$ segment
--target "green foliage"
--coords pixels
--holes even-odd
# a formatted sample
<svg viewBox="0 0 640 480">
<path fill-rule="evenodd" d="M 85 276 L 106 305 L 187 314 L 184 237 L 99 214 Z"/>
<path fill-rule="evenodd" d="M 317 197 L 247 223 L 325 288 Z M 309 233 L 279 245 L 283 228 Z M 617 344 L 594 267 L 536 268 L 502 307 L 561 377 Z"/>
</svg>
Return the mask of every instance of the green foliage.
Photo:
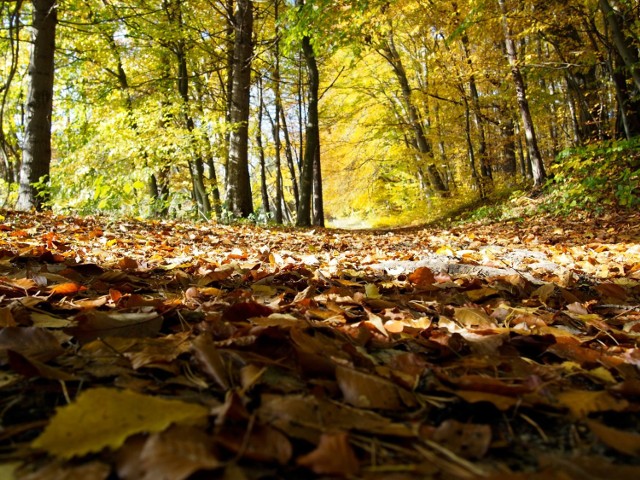
<svg viewBox="0 0 640 480">
<path fill-rule="evenodd" d="M 628 141 L 611 141 L 563 151 L 558 156 L 551 168 L 552 178 L 547 182 L 546 190 L 550 193 L 544 204 L 544 209 L 558 213 L 567 213 L 575 209 L 581 209 L 599 212 L 606 208 L 637 208 L 640 204 L 640 136 Z"/>
</svg>

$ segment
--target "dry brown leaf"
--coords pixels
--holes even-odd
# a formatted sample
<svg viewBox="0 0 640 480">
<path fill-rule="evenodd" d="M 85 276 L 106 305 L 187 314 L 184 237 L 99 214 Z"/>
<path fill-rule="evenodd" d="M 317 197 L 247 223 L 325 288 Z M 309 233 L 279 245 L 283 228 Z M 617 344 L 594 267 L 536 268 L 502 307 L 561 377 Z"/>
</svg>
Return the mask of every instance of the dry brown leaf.
<svg viewBox="0 0 640 480">
<path fill-rule="evenodd" d="M 418 404 L 414 395 L 407 390 L 385 379 L 355 369 L 342 366 L 336 367 L 336 377 L 338 384 L 346 402 L 356 407 L 370 409 L 397 410 L 414 407 Z"/>
<path fill-rule="evenodd" d="M 33 472 L 25 473 L 18 471 L 16 472 L 18 480 L 106 480 L 112 471 L 108 464 L 95 460 L 89 462 L 77 465 L 68 465 L 58 462 L 50 463 L 39 469 Z"/>
<path fill-rule="evenodd" d="M 432 435 L 431 439 L 458 455 L 470 459 L 480 459 L 485 456 L 490 446 L 492 435 L 490 425 L 466 424 L 453 420 L 445 420 L 437 428 Z"/>
<path fill-rule="evenodd" d="M 232 451 L 243 458 L 248 460 L 266 462 L 275 462 L 283 465 L 288 463 L 292 456 L 293 452 L 293 447 L 287 436 L 278 430 L 269 426 L 256 426 L 249 433 L 239 428 L 227 427 L 223 428 L 216 436 L 216 442 L 220 445 Z"/>
<path fill-rule="evenodd" d="M 139 477 L 130 477 L 130 480 L 184 480 L 196 472 L 203 470 L 210 470 L 220 468 L 223 464 L 214 453 L 212 439 L 199 428 L 181 426 L 174 426 L 163 432 L 155 433 L 149 436 L 140 453 L 139 461 L 145 476 Z"/>
<path fill-rule="evenodd" d="M 205 373 L 218 383 L 219 386 L 225 390 L 228 390 L 230 386 L 229 378 L 224 360 L 219 351 L 215 346 L 210 336 L 203 334 L 195 338 L 192 343 L 195 358 L 199 361 Z"/>
<path fill-rule="evenodd" d="M 18 327 L 10 326 L 0 329 L 0 362 L 1 364 L 3 356 L 6 360 L 7 351 L 11 350 L 41 362 L 46 362 L 60 355 L 64 352 L 57 337 L 47 330 L 39 327 Z"/>
<path fill-rule="evenodd" d="M 345 476 L 356 475 L 360 469 L 359 462 L 349 442 L 347 433 L 343 432 L 321 434 L 320 441 L 315 450 L 298 458 L 296 462 L 300 465 L 308 468 L 318 475 L 334 475 Z"/>
</svg>

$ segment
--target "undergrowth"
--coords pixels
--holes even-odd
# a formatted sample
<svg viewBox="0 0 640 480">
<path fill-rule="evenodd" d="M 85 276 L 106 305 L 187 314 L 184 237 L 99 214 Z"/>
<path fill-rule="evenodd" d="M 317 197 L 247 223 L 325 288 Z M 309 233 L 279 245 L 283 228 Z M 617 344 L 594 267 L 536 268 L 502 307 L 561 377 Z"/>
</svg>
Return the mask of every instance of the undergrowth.
<svg viewBox="0 0 640 480">
<path fill-rule="evenodd" d="M 519 190 L 510 192 L 507 198 L 503 195 L 491 198 L 482 205 L 463 213 L 455 220 L 459 223 L 474 222 L 491 222 L 522 218 L 538 214 L 567 215 L 580 212 L 599 214 L 614 210 L 624 210 L 635 211 L 640 205 L 640 136 L 631 140 L 617 141 L 609 141 L 566 150 L 560 153 L 549 168 L 549 178 L 541 191 L 530 192 Z"/>
</svg>

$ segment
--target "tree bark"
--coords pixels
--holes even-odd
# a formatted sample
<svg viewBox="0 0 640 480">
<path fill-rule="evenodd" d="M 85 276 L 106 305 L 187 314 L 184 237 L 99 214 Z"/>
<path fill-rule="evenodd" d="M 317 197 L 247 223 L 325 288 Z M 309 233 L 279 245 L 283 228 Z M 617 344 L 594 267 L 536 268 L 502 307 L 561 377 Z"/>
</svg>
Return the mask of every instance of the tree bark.
<svg viewBox="0 0 640 480">
<path fill-rule="evenodd" d="M 511 74 L 516 92 L 516 97 L 520 113 L 528 151 L 530 158 L 532 173 L 534 182 L 534 186 L 541 186 L 546 178 L 546 173 L 539 149 L 536 136 L 534 125 L 530 111 L 527 97 L 525 83 L 519 65 L 515 46 L 510 27 L 507 20 L 506 11 L 505 0 L 498 0 L 502 15 L 502 23 L 504 32 L 506 52 L 511 69 Z"/>
<path fill-rule="evenodd" d="M 57 22 L 56 0 L 33 0 L 33 42 L 28 72 L 29 80 L 26 109 L 27 113 L 23 153 L 19 179 L 19 190 L 16 208 L 19 210 L 42 209 L 46 201 L 36 184 L 42 180 L 46 181 L 50 172 L 51 158 L 51 123 L 54 77 L 55 34 Z"/>
<path fill-rule="evenodd" d="M 310 41 L 310 37 L 305 36 L 302 41 L 302 51 L 307 65 L 308 79 L 308 95 L 307 118 L 304 154 L 302 165 L 300 188 L 300 202 L 297 214 L 296 226 L 308 226 L 312 225 L 311 210 L 311 201 L 314 182 L 314 169 L 319 170 L 320 166 L 320 150 L 318 101 L 319 87 L 319 74 L 314 51 Z M 314 224 L 319 220 L 314 217 Z M 323 193 L 319 192 L 320 198 Z"/>
<path fill-rule="evenodd" d="M 640 63 L 637 51 L 633 46 L 630 46 L 623 31 L 618 14 L 611 6 L 607 0 L 599 0 L 600 7 L 607 21 L 613 37 L 614 44 L 618 52 L 629 72 L 636 86 L 636 90 L 640 93 Z"/>
<path fill-rule="evenodd" d="M 265 214 L 269 214 L 271 212 L 267 185 L 267 174 L 265 154 L 262 138 L 262 119 L 264 110 L 263 83 L 261 77 L 258 77 L 258 94 L 259 98 L 258 103 L 257 126 L 255 139 L 258 152 L 261 176 L 260 180 L 261 184 L 261 194 L 263 210 Z"/>
<path fill-rule="evenodd" d="M 427 161 L 427 165 L 426 172 L 432 187 L 438 193 L 446 193 L 447 189 L 433 161 L 429 161 L 426 157 L 433 157 L 432 146 L 427 138 L 425 130 L 417 108 L 414 103 L 411 95 L 412 91 L 402 61 L 394 43 L 393 32 L 389 32 L 386 41 L 382 48 L 382 55 L 392 68 L 400 85 L 403 100 L 407 112 L 409 123 L 413 131 L 416 145 L 419 155 L 419 163 Z"/>
<path fill-rule="evenodd" d="M 252 42 L 253 20 L 253 5 L 251 0 L 238 0 L 235 15 L 235 33 L 232 89 L 230 118 L 232 130 L 230 136 L 228 174 L 226 196 L 227 208 L 234 217 L 247 217 L 253 213 L 253 207 L 248 158 L 248 125 L 250 109 L 251 63 L 253 48 Z"/>
<path fill-rule="evenodd" d="M 281 129 L 283 133 L 285 142 L 285 147 L 284 149 L 292 185 L 294 201 L 295 211 L 299 210 L 300 197 L 298 180 L 298 176 L 296 170 L 294 156 L 294 151 L 289 134 L 288 127 L 285 114 L 284 109 L 280 108 Z M 281 108 L 281 101 L 280 106 Z"/>
<path fill-rule="evenodd" d="M 275 145 L 276 192 L 275 202 L 276 202 L 274 217 L 276 224 L 283 224 L 283 203 L 284 199 L 283 190 L 283 180 L 281 162 L 280 118 L 281 107 L 280 62 L 280 50 L 279 15 L 279 0 L 275 0 L 274 8 L 275 26 L 275 33 L 274 52 L 275 62 L 273 76 L 274 85 L 275 109 L 274 120 L 272 124 L 272 128 Z M 295 185 L 297 191 L 297 182 Z"/>
<path fill-rule="evenodd" d="M 174 52 L 178 65 L 178 75 L 177 82 L 178 92 L 182 101 L 183 115 L 186 127 L 190 135 L 190 139 L 193 151 L 189 166 L 192 183 L 192 194 L 197 206 L 197 215 L 209 219 L 211 212 L 211 204 L 204 182 L 204 163 L 195 128 L 195 123 L 190 112 L 190 106 L 189 81 L 185 40 L 181 38 L 174 43 Z M 182 17 L 182 10 L 181 0 L 175 0 L 175 3 L 167 3 L 167 13 L 171 22 L 175 22 L 175 24 L 180 31 L 185 28 Z"/>
</svg>

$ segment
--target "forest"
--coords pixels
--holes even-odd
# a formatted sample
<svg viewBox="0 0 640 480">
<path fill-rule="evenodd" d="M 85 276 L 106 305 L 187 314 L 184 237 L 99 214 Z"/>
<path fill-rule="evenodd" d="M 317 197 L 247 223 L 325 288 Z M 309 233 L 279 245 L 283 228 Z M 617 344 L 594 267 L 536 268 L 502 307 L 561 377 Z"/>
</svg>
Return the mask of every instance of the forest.
<svg viewBox="0 0 640 480">
<path fill-rule="evenodd" d="M 431 220 L 494 196 L 539 186 L 575 168 L 565 153 L 598 143 L 634 139 L 639 134 L 638 3 L 632 0 L 538 1 L 525 0 L 397 1 L 259 1 L 169 0 L 124 2 L 103 0 L 82 1 L 1 1 L 2 97 L 0 139 L 2 204 L 25 210 L 44 207 L 67 213 L 229 220 L 236 218 L 295 225 L 370 225 Z M 628 177 L 638 183 L 634 165 L 619 165 L 617 183 L 626 183 L 623 205 L 637 198 Z"/>
<path fill-rule="evenodd" d="M 0 0 L 0 480 L 264 480 L 268 479 L 465 480 L 640 479 L 640 3 L 636 0 L 47 0 Z"/>
</svg>

